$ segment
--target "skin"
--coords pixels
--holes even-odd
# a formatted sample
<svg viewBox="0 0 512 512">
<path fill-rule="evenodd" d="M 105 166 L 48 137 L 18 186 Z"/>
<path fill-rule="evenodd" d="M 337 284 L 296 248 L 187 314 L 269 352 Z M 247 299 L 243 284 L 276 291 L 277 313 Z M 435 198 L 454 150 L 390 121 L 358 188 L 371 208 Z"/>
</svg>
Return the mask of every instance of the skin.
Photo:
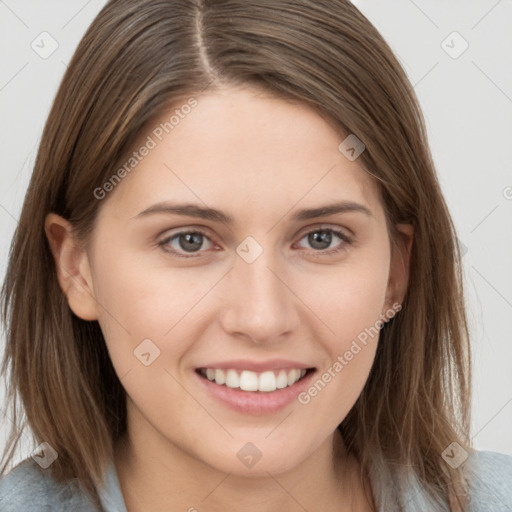
<svg viewBox="0 0 512 512">
<path fill-rule="evenodd" d="M 88 245 L 82 250 L 71 235 L 69 222 L 54 214 L 48 215 L 45 227 L 59 270 L 59 281 L 74 314 L 86 320 L 99 321 L 116 371 L 127 393 L 129 442 L 116 446 L 116 468 L 129 512 L 181 510 L 236 511 L 371 510 L 358 479 L 359 463 L 347 455 L 337 428 L 353 406 L 365 385 L 374 359 L 378 338 L 372 339 L 306 406 L 295 401 L 278 412 L 257 416 L 233 411 L 212 398 L 198 383 L 195 369 L 209 362 L 238 359 L 265 360 L 276 358 L 299 360 L 323 373 L 346 351 L 359 334 L 383 316 L 393 303 L 401 303 L 406 292 L 412 229 L 409 225 L 397 226 L 402 234 L 398 246 L 391 246 L 383 208 L 373 181 L 357 162 L 348 160 L 337 148 L 345 136 L 310 107 L 276 98 L 251 88 L 227 88 L 197 97 L 198 105 L 102 201 L 98 220 Z M 234 224 L 164 213 L 135 217 L 154 203 L 169 201 L 196 203 L 228 212 L 234 219 Z M 345 199 L 368 207 L 372 216 L 350 211 L 297 222 L 290 219 L 298 209 L 315 207 Z M 181 231 L 189 232 L 198 227 L 207 232 L 200 250 L 186 253 L 186 241 L 168 241 L 167 248 L 192 257 L 187 259 L 174 256 L 157 243 Z M 160 355 L 147 367 L 134 357 L 133 350 L 147 337 L 160 349 Z M 254 238 L 264 251 L 253 263 L 247 263 L 235 250 L 248 235 Z M 334 235 L 321 249 L 306 234 L 328 227 L 352 236 L 350 245 Z M 261 460 L 249 469 L 238 459 L 237 452 L 250 440 L 262 454 Z M 153 127 L 171 115 L 166 111 Z M 338 248 L 339 253 L 325 254 L 326 250 Z M 150 132 L 141 133 L 141 144 Z"/>
</svg>

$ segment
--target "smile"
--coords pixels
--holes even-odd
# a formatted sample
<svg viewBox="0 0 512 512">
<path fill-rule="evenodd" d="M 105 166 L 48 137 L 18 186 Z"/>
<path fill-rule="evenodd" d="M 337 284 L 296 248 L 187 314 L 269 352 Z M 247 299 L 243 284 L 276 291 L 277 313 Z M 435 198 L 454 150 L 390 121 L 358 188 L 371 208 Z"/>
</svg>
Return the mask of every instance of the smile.
<svg viewBox="0 0 512 512">
<path fill-rule="evenodd" d="M 225 386 L 232 389 L 238 389 L 249 392 L 274 392 L 277 390 L 292 386 L 306 375 L 307 369 L 288 369 L 272 370 L 261 372 L 256 372 L 248 370 L 204 368 L 199 368 L 198 373 L 210 381 L 222 386 Z"/>
<path fill-rule="evenodd" d="M 205 393 L 205 400 L 211 398 L 217 403 L 239 413 L 258 416 L 275 413 L 296 403 L 297 396 L 307 388 L 318 370 L 301 361 L 295 361 L 288 359 L 272 359 L 262 360 L 238 359 L 238 360 L 205 362 L 194 369 L 194 374 L 200 389 Z"/>
</svg>

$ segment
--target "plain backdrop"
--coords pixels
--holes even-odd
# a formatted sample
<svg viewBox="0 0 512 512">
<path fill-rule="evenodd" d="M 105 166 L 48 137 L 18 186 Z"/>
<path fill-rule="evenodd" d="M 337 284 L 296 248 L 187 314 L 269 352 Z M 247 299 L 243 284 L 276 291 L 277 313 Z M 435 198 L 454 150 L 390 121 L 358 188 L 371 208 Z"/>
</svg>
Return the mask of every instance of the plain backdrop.
<svg viewBox="0 0 512 512">
<path fill-rule="evenodd" d="M 461 246 L 465 253 L 463 258 L 473 349 L 474 392 L 472 434 L 476 448 L 512 454 L 512 74 L 512 2 L 508 0 L 360 0 L 355 3 L 385 37 L 405 69 L 418 95 L 426 119 L 430 143 L 442 187 L 456 225 Z M 23 0 L 0 0 L 0 274 L 4 279 L 9 244 L 16 225 L 46 117 L 66 66 L 83 33 L 104 4 L 105 0 L 47 0 L 43 2 Z M 0 447 L 3 446 L 10 419 L 6 416 L 0 423 Z M 0 398 L 4 409 L 4 387 L 1 383 Z M 30 455 L 30 446 L 18 458 Z M 4 337 L 0 341 L 2 353 Z"/>
</svg>

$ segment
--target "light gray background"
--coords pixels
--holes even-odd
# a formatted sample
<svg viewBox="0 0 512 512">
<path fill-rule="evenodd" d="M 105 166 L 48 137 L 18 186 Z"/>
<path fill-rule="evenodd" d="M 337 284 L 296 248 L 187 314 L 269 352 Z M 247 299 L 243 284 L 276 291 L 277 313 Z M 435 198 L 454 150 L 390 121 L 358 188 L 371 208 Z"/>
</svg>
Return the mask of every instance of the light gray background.
<svg viewBox="0 0 512 512">
<path fill-rule="evenodd" d="M 431 146 L 443 189 L 456 224 L 463 249 L 467 300 L 473 338 L 474 392 L 472 434 L 476 448 L 512 454 L 512 73 L 512 0 L 356 0 L 356 4 L 383 34 L 404 67 L 419 97 L 427 123 Z M 0 0 L 0 276 L 4 277 L 9 243 L 16 225 L 44 123 L 66 65 L 87 27 L 104 4 L 105 0 L 47 0 L 43 2 L 23 0 Z M 33 40 L 43 51 L 40 33 L 47 31 L 59 43 L 56 51 L 47 58 L 42 58 L 30 47 Z M 3 445 L 10 418 L 0 419 L 0 441 Z M 467 50 L 455 59 L 464 44 L 462 38 L 469 44 Z M 28 456 L 30 449 L 28 445 L 18 459 Z M 50 40 L 45 38 L 44 49 L 50 48 Z M 2 383 L 0 393 L 4 408 Z"/>
</svg>

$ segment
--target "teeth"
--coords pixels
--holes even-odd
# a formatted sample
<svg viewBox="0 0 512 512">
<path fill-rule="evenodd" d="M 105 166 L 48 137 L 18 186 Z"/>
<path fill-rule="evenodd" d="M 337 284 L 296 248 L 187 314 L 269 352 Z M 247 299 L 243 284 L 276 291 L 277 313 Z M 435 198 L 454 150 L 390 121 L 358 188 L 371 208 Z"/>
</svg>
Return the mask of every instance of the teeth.
<svg viewBox="0 0 512 512">
<path fill-rule="evenodd" d="M 224 384 L 226 380 L 225 374 L 223 370 L 218 369 L 216 370 L 215 371 L 215 382 L 220 385 Z"/>
<path fill-rule="evenodd" d="M 285 370 L 281 370 L 278 375 L 276 381 L 276 386 L 279 390 L 280 389 L 287 387 L 288 383 L 288 379 L 287 374 Z"/>
<path fill-rule="evenodd" d="M 240 387 L 240 379 L 236 370 L 229 369 L 226 373 L 225 384 L 228 387 L 232 388 L 236 388 Z"/>
<path fill-rule="evenodd" d="M 234 389 L 239 388 L 244 391 L 249 391 L 272 392 L 293 385 L 306 374 L 306 370 L 302 369 L 281 370 L 277 372 L 269 371 L 258 373 L 244 369 L 239 375 L 238 370 L 232 369 L 225 370 L 209 368 L 201 371 L 203 376 L 219 385 L 224 385 Z"/>
<path fill-rule="evenodd" d="M 292 369 L 294 370 L 289 371 L 287 379 L 288 386 L 290 386 L 294 384 L 300 377 L 300 370 L 296 369 Z"/>
<path fill-rule="evenodd" d="M 245 391 L 258 391 L 259 381 L 258 375 L 255 372 L 243 370 L 241 374 L 238 387 Z"/>
<path fill-rule="evenodd" d="M 264 392 L 269 392 L 273 391 L 277 389 L 276 382 L 276 378 L 274 372 L 270 371 L 266 371 L 261 374 L 259 378 L 258 390 Z"/>
</svg>

